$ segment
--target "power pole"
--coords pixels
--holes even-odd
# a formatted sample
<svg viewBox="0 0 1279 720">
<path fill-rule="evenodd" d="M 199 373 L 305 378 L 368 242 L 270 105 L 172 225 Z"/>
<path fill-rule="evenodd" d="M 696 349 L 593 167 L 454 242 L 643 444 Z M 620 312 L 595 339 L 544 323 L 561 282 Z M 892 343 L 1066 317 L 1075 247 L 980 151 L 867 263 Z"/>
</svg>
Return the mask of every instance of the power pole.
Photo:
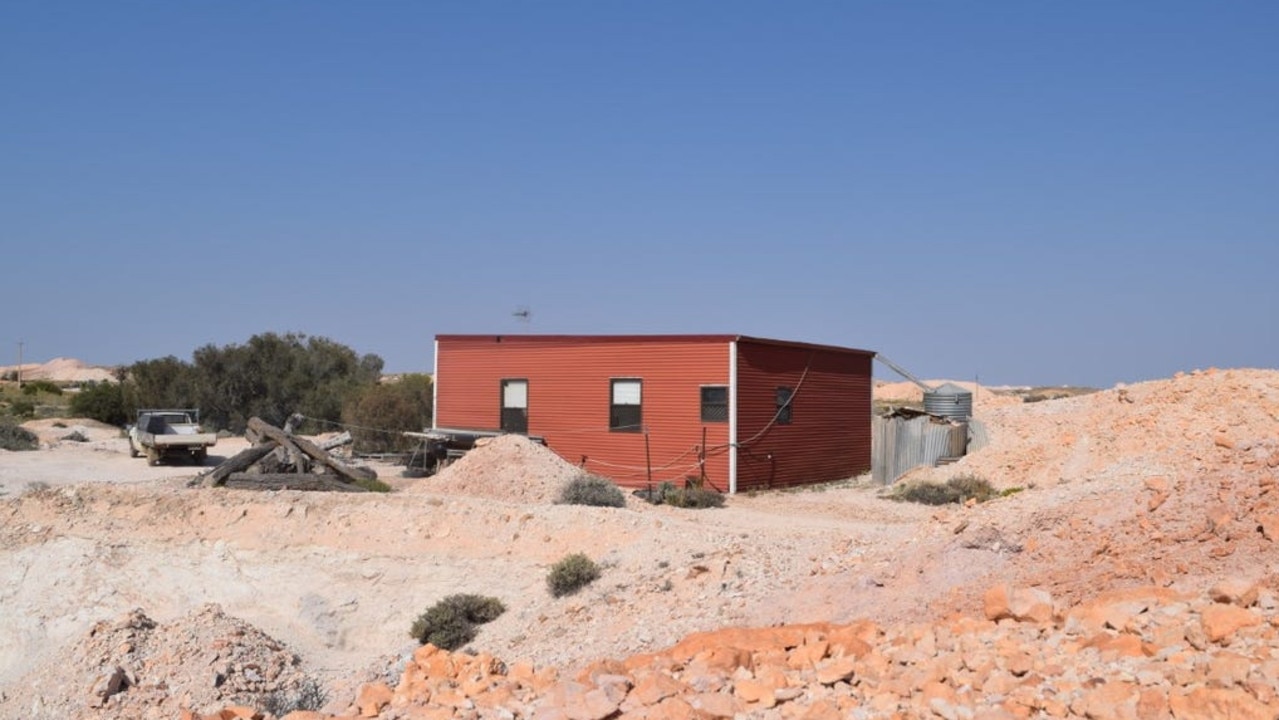
<svg viewBox="0 0 1279 720">
<path fill-rule="evenodd" d="M 18 363 L 16 372 L 17 384 L 18 389 L 21 390 L 22 386 L 22 374 L 23 350 L 24 342 L 21 340 L 18 341 Z"/>
</svg>

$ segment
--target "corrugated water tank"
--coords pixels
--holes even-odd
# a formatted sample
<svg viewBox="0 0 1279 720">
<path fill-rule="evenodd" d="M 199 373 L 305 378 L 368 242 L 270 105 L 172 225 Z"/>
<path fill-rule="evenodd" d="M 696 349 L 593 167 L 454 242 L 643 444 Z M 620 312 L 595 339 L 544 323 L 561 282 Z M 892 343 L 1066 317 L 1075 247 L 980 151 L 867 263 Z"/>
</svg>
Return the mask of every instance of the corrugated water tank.
<svg viewBox="0 0 1279 720">
<path fill-rule="evenodd" d="M 972 393 L 953 383 L 946 383 L 924 394 L 924 410 L 928 413 L 958 420 L 966 420 L 972 416 L 973 400 Z"/>
</svg>

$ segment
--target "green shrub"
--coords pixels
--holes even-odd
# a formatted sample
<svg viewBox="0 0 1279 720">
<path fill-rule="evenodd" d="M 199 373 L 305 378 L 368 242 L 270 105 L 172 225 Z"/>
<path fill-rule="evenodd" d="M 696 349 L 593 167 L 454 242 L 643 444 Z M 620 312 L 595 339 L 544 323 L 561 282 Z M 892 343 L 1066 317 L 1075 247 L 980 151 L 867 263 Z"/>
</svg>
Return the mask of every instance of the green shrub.
<svg viewBox="0 0 1279 720">
<path fill-rule="evenodd" d="M 9 423 L 0 423 L 0 449 L 12 451 L 29 451 L 39 449 L 38 437 L 33 433 L 17 425 Z"/>
<path fill-rule="evenodd" d="M 922 482 L 899 486 L 890 496 L 893 500 L 932 505 L 958 504 L 974 498 L 977 502 L 984 502 L 1000 495 L 986 479 L 973 475 L 962 475 L 954 477 L 943 483 Z"/>
<path fill-rule="evenodd" d="M 725 502 L 724 495 L 716 491 L 703 488 L 690 487 L 681 489 L 672 489 L 664 494 L 664 503 L 676 507 L 698 509 L 723 507 Z"/>
<path fill-rule="evenodd" d="M 473 594 L 455 594 L 446 597 L 431 607 L 414 621 L 410 631 L 411 636 L 424 644 L 429 643 L 444 650 L 456 650 L 472 640 L 478 632 L 477 625 L 493 621 L 507 609 L 499 599 Z"/>
<path fill-rule="evenodd" d="M 585 554 L 575 553 L 565 557 L 553 565 L 547 579 L 548 587 L 552 595 L 557 598 L 574 593 L 598 579 L 601 572 L 599 566 Z"/>
<path fill-rule="evenodd" d="M 606 478 L 589 474 L 582 474 L 569 481 L 562 489 L 557 500 L 558 504 L 582 505 L 600 507 L 624 507 L 626 502 L 624 493 L 611 481 Z"/>
<path fill-rule="evenodd" d="M 107 382 L 87 383 L 80 391 L 72 397 L 70 404 L 70 412 L 77 417 L 86 417 L 111 425 L 122 426 L 129 422 L 130 416 L 125 408 L 123 391 L 119 383 Z"/>
<path fill-rule="evenodd" d="M 10 400 L 8 411 L 13 416 L 22 419 L 29 419 L 35 417 L 35 404 L 31 401 L 24 398 Z"/>
<path fill-rule="evenodd" d="M 48 380 L 36 380 L 24 384 L 22 389 L 23 395 L 33 396 L 42 392 L 54 395 L 63 395 L 62 388 Z"/>
</svg>

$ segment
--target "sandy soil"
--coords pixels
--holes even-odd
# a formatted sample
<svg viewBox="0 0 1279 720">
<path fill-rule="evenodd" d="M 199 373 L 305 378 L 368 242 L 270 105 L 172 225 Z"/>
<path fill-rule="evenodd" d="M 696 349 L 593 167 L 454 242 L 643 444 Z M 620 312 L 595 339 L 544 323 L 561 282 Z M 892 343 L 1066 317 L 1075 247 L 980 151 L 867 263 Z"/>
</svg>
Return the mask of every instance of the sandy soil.
<svg viewBox="0 0 1279 720">
<path fill-rule="evenodd" d="M 1045 588 L 1067 602 L 1116 588 L 1156 585 L 1196 592 L 1222 576 L 1249 576 L 1275 585 L 1279 566 L 1272 539 L 1257 530 L 1276 509 L 1266 493 L 1279 476 L 1279 371 L 1239 370 L 1197 373 L 1076 398 L 977 409 L 991 436 L 990 445 L 954 466 L 917 472 L 907 480 L 977 473 L 1016 493 L 978 506 L 934 508 L 893 502 L 863 480 L 815 489 L 732 497 L 724 509 L 701 511 L 649 506 L 633 498 L 623 509 L 556 506 L 548 489 L 566 475 L 564 462 L 538 446 L 512 441 L 492 443 L 435 478 L 394 483 L 408 492 L 363 495 L 187 489 L 193 467 L 145 467 L 117 437 L 54 443 L 39 452 L 0 454 L 0 639 L 0 717 L 72 717 L 97 669 L 72 667 L 90 627 L 138 608 L 159 623 L 180 623 L 210 602 L 294 650 L 308 672 L 336 687 L 391 673 L 414 647 L 406 632 L 415 615 L 450 592 L 476 592 L 501 597 L 509 612 L 483 629 L 472 647 L 504 658 L 565 667 L 669 646 L 692 631 L 810 621 L 893 623 L 980 612 L 982 591 L 998 581 Z M 606 566 L 602 579 L 577 595 L 553 600 L 544 587 L 547 567 L 571 552 L 586 552 Z"/>
</svg>

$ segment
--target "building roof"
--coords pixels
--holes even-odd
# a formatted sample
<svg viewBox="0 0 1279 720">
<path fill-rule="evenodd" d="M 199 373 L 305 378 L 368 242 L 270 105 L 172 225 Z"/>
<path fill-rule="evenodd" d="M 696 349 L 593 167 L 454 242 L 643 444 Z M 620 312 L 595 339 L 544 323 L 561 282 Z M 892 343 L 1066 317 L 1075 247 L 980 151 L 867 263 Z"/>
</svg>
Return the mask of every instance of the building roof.
<svg viewBox="0 0 1279 720">
<path fill-rule="evenodd" d="M 563 343 L 662 342 L 741 342 L 872 356 L 877 353 L 867 350 L 829 345 L 755 337 L 737 334 L 639 334 L 617 335 L 549 335 L 527 334 L 438 334 L 436 341 L 483 340 L 505 343 L 533 344 L 550 342 Z"/>
</svg>

